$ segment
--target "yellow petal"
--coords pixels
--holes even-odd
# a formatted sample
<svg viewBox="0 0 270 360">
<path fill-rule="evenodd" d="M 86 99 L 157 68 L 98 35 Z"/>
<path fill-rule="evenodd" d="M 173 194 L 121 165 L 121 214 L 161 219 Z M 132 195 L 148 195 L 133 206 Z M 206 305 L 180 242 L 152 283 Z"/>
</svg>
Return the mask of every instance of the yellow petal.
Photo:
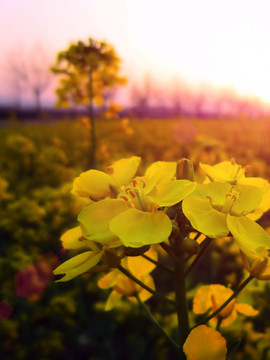
<svg viewBox="0 0 270 360">
<path fill-rule="evenodd" d="M 121 239 L 122 243 L 126 246 L 135 247 L 139 247 L 150 244 L 156 244 L 167 240 L 170 234 L 172 229 L 172 225 L 170 220 L 166 214 L 162 212 L 158 212 L 152 213 L 145 212 L 132 208 L 114 217 L 110 223 L 110 230 L 117 236 Z"/>
<path fill-rule="evenodd" d="M 260 247 L 265 247 L 266 249 L 270 249 L 270 235 L 259 225 L 245 216 L 239 217 L 228 215 L 227 218 L 227 223 L 228 227 L 239 247 L 242 251 L 248 255 L 255 256 L 257 255 L 256 249 Z"/>
<path fill-rule="evenodd" d="M 132 156 L 134 157 L 119 160 L 114 163 L 109 167 L 108 168 L 108 172 L 112 177 L 114 180 L 117 187 L 119 187 L 128 184 L 134 177 L 136 173 L 141 160 L 141 158 L 140 157 Z"/>
<path fill-rule="evenodd" d="M 119 274 L 119 270 L 115 269 L 114 269 L 101 278 L 98 282 L 98 286 L 103 289 L 107 289 L 114 286 L 117 281 L 117 277 Z"/>
<path fill-rule="evenodd" d="M 170 180 L 175 176 L 177 163 L 176 162 L 172 162 L 158 161 L 159 162 L 155 162 L 148 167 L 145 173 L 146 184 L 145 191 L 147 193 L 151 191 L 155 185 L 161 182 Z"/>
<path fill-rule="evenodd" d="M 215 182 L 210 182 L 212 183 L 204 184 L 198 184 L 192 195 L 200 198 L 203 199 L 211 198 L 212 206 L 216 209 L 220 211 L 222 208 L 224 204 L 226 197 L 227 193 L 229 193 L 232 186 L 231 185 L 227 183 Z"/>
<path fill-rule="evenodd" d="M 114 182 L 111 176 L 103 172 L 96 170 L 90 170 L 82 173 L 79 177 L 75 178 L 73 185 L 72 194 L 77 195 L 84 197 L 88 197 L 95 201 L 106 198 L 111 195 L 111 191 L 110 186 L 114 186 Z"/>
<path fill-rule="evenodd" d="M 89 270 L 97 264 L 100 260 L 102 256 L 103 252 L 97 253 L 93 251 L 89 251 L 82 253 L 68 260 L 55 269 L 53 272 L 55 275 L 64 274 L 66 275 L 59 280 L 56 281 L 60 282 L 64 281 L 68 281 L 85 272 Z"/>
<path fill-rule="evenodd" d="M 233 309 L 228 317 L 222 319 L 222 321 L 220 327 L 226 327 L 233 323 L 237 318 L 237 312 L 233 307 Z M 213 317 L 209 322 L 211 326 L 211 327 L 215 328 L 216 327 L 218 322 L 218 318 L 217 317 Z"/>
<path fill-rule="evenodd" d="M 200 325 L 193 329 L 190 333 L 183 347 L 185 353 L 188 360 L 204 360 L 208 359 L 215 360 L 225 360 L 227 351 L 226 345 L 226 341 L 222 335 L 218 331 L 211 329 L 205 325 Z"/>
<path fill-rule="evenodd" d="M 105 307 L 105 311 L 110 311 L 122 297 L 122 295 L 118 292 L 114 290 L 113 290 L 109 296 L 106 303 Z"/>
<path fill-rule="evenodd" d="M 211 301 L 212 299 L 212 310 L 214 311 L 218 309 L 233 293 L 232 289 L 224 287 L 223 285 L 215 284 L 210 285 L 210 286 L 212 294 Z M 235 302 L 235 300 L 232 300 L 226 307 L 219 312 L 219 316 L 223 318 L 228 318 L 231 314 L 234 308 Z"/>
<path fill-rule="evenodd" d="M 110 231 L 109 226 L 111 219 L 123 211 L 125 211 L 129 208 L 127 204 L 124 200 L 114 199 L 107 199 L 91 204 L 83 209 L 79 215 L 78 219 L 81 225 L 84 237 L 85 237 L 89 240 L 93 240 L 99 242 L 103 244 L 107 244 L 117 240 L 117 237 Z"/>
<path fill-rule="evenodd" d="M 187 196 L 193 192 L 196 187 L 196 183 L 185 180 L 175 180 L 171 181 L 166 181 L 159 184 L 155 186 L 153 190 L 149 193 L 148 197 L 153 203 L 157 204 L 161 207 L 162 206 L 172 206 L 181 201 Z"/>
<path fill-rule="evenodd" d="M 79 225 L 76 227 L 71 229 L 67 231 L 62 235 L 60 239 L 62 243 L 62 246 L 66 249 L 76 249 L 84 247 L 86 245 L 80 240 L 79 240 L 82 236 L 82 231 Z"/>
<path fill-rule="evenodd" d="M 207 236 L 211 238 L 218 238 L 227 236 L 228 232 L 229 232 L 226 223 L 226 215 L 217 211 L 218 210 L 213 209 L 209 201 L 198 198 L 191 195 L 183 200 L 182 206 L 183 212 L 190 222 L 193 228 L 201 232 Z"/>
<path fill-rule="evenodd" d="M 259 277 L 260 280 L 270 280 L 270 265 L 268 260 L 268 264 L 266 268 L 263 272 Z"/>
<path fill-rule="evenodd" d="M 253 308 L 251 305 L 242 303 L 236 303 L 235 306 L 236 310 L 242 314 L 248 316 L 254 316 L 258 315 L 259 311 Z"/>
<path fill-rule="evenodd" d="M 261 202 L 260 203 L 252 213 L 248 214 L 248 217 L 253 220 L 257 220 L 258 219 L 262 216 L 264 212 L 268 211 L 270 207 L 270 186 L 268 182 L 266 180 L 258 178 L 260 180 L 259 183 L 258 187 L 262 190 L 263 193 Z M 260 188 L 259 186 L 260 184 Z"/>
<path fill-rule="evenodd" d="M 141 256 L 131 256 L 133 257 L 128 257 L 128 268 L 132 274 L 138 277 L 142 276 L 149 273 L 155 269 L 156 265 Z M 154 260 L 157 260 L 157 252 L 151 249 L 145 253 L 147 255 Z"/>
<path fill-rule="evenodd" d="M 212 294 L 211 289 L 209 285 L 204 285 L 206 286 L 201 286 L 195 295 L 193 301 L 193 312 L 197 314 L 202 314 L 209 310 L 212 306 L 211 297 Z"/>
<path fill-rule="evenodd" d="M 122 295 L 129 297 L 130 296 L 134 296 L 134 293 L 136 293 L 136 283 L 130 279 L 130 278 L 123 274 L 124 273 L 119 272 L 118 277 L 117 275 L 117 280 L 114 286 L 114 290 L 118 292 Z"/>
<path fill-rule="evenodd" d="M 243 177 L 238 183 L 238 184 L 245 185 L 253 186 L 258 188 L 262 190 L 264 194 L 266 192 L 267 192 L 269 188 L 269 184 L 267 180 L 257 177 Z"/>
<path fill-rule="evenodd" d="M 241 178 L 244 176 L 245 172 L 241 165 L 239 165 L 230 161 L 224 161 L 212 166 L 205 164 L 200 163 L 200 166 L 206 174 L 212 181 L 225 182 L 232 182 Z"/>
<path fill-rule="evenodd" d="M 137 291 L 139 287 L 139 293 L 140 299 L 144 302 L 148 300 L 149 298 L 153 296 L 152 293 L 149 292 L 143 288 L 137 285 Z M 155 284 L 153 279 L 152 276 L 148 275 L 141 279 L 144 283 L 146 285 L 152 289 L 155 290 Z"/>
<path fill-rule="evenodd" d="M 239 196 L 236 200 L 232 207 L 231 215 L 239 215 L 248 213 L 254 210 L 260 203 L 262 199 L 262 190 L 253 186 L 243 185 L 240 186 L 236 188 L 240 189 L 239 190 Z"/>
</svg>

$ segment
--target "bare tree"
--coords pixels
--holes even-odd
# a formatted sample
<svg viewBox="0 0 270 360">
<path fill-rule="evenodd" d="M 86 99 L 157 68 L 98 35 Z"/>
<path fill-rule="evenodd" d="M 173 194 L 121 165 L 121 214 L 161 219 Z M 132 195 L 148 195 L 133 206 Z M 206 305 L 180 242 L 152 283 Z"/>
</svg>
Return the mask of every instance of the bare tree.
<svg viewBox="0 0 270 360">
<path fill-rule="evenodd" d="M 130 91 L 130 95 L 132 103 L 136 110 L 140 116 L 145 116 L 148 112 L 151 105 L 151 101 L 153 100 L 154 84 L 154 82 L 152 76 L 148 73 L 147 72 L 144 76 L 143 80 L 141 85 L 134 84 L 131 88 Z"/>
<path fill-rule="evenodd" d="M 50 63 L 49 58 L 44 49 L 41 45 L 35 45 L 31 50 L 26 52 L 22 47 L 18 47 L 10 53 L 8 57 L 7 70 L 10 76 L 10 82 L 13 88 L 16 83 L 16 89 L 24 89 L 30 91 L 34 97 L 36 108 L 39 113 L 42 107 L 41 100 L 41 96 L 49 86 L 52 80 L 52 75 L 50 72 Z"/>
</svg>

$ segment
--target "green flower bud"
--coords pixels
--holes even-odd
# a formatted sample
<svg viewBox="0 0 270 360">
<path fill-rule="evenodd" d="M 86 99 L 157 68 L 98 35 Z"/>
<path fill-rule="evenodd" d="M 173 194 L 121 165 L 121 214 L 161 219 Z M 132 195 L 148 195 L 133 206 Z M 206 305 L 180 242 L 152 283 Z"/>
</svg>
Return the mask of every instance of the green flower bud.
<svg viewBox="0 0 270 360">
<path fill-rule="evenodd" d="M 179 160 L 177 164 L 176 175 L 177 179 L 185 179 L 193 182 L 194 180 L 194 168 L 192 163 L 189 159 L 183 158 Z"/>
</svg>

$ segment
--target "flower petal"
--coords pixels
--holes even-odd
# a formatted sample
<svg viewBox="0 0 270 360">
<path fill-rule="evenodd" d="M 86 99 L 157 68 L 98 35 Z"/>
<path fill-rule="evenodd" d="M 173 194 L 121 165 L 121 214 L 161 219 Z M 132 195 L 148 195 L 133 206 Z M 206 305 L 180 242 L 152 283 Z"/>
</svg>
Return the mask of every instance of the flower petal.
<svg viewBox="0 0 270 360">
<path fill-rule="evenodd" d="M 170 180 L 175 176 L 177 163 L 173 162 L 157 161 L 150 165 L 147 169 L 144 177 L 146 181 L 145 192 L 146 193 L 148 193 L 152 190 L 155 185 L 161 182 Z"/>
<path fill-rule="evenodd" d="M 200 325 L 193 329 L 190 333 L 183 347 L 184 353 L 186 354 L 187 360 L 203 360 L 207 359 L 216 360 L 225 360 L 227 351 L 226 345 L 226 341 L 222 335 L 217 331 L 208 327 L 205 325 Z"/>
<path fill-rule="evenodd" d="M 245 171 L 242 167 L 242 166 L 237 164 L 230 161 L 224 161 L 212 166 L 205 164 L 200 163 L 200 166 L 206 174 L 212 181 L 225 182 L 232 182 L 243 177 L 245 173 Z"/>
<path fill-rule="evenodd" d="M 84 197 L 88 197 L 95 201 L 106 198 L 111 195 L 111 191 L 110 186 L 114 186 L 114 182 L 111 176 L 103 172 L 96 170 L 90 170 L 82 173 L 79 177 L 75 178 L 73 184 L 73 188 L 71 193 L 77 195 Z"/>
<path fill-rule="evenodd" d="M 80 248 L 85 247 L 85 244 L 80 240 L 79 240 L 82 236 L 82 231 L 80 226 L 77 226 L 77 227 L 70 229 L 63 234 L 60 239 L 62 243 L 62 246 L 66 249 L 76 249 Z"/>
<path fill-rule="evenodd" d="M 207 236 L 211 238 L 218 238 L 227 236 L 228 232 L 229 232 L 226 223 L 226 215 L 217 211 L 218 210 L 213 209 L 209 201 L 201 199 L 191 195 L 184 199 L 182 205 L 183 212 L 190 222 L 193 228 L 201 232 Z"/>
<path fill-rule="evenodd" d="M 81 224 L 84 238 L 85 237 L 89 240 L 93 240 L 101 243 L 102 244 L 107 244 L 117 240 L 117 237 L 110 231 L 109 226 L 111 219 L 120 213 L 129 209 L 128 204 L 124 200 L 114 199 L 106 199 L 95 203 L 91 204 L 83 209 L 79 215 L 78 219 Z"/>
<path fill-rule="evenodd" d="M 136 285 L 136 287 L 139 292 L 139 294 L 141 301 L 145 302 L 146 301 L 151 297 L 154 295 L 138 285 Z M 146 285 L 150 288 L 154 290 L 156 289 L 154 281 L 152 277 L 153 276 L 147 275 L 141 279 L 144 283 Z"/>
<path fill-rule="evenodd" d="M 239 215 L 248 213 L 254 210 L 260 203 L 262 199 L 262 190 L 256 187 L 247 185 L 241 185 L 237 187 L 239 190 L 239 196 L 236 200 L 232 207 L 231 214 L 234 215 L 234 214 Z"/>
<path fill-rule="evenodd" d="M 144 276 L 142 275 L 148 274 L 155 269 L 156 265 L 141 256 L 130 256 L 132 257 L 128 257 L 127 264 L 128 268 L 131 272 L 133 274 L 137 277 Z M 144 254 L 155 260 L 157 260 L 157 252 L 151 249 Z"/>
<path fill-rule="evenodd" d="M 235 306 L 236 310 L 242 314 L 248 316 L 254 316 L 258 315 L 259 311 L 253 308 L 251 305 L 243 303 L 236 303 Z"/>
<path fill-rule="evenodd" d="M 115 269 L 114 269 L 101 278 L 98 282 L 98 286 L 103 289 L 107 289 L 114 286 L 117 281 L 117 277 L 119 274 L 119 270 Z"/>
<path fill-rule="evenodd" d="M 227 193 L 229 193 L 232 186 L 231 185 L 227 183 L 217 182 L 210 182 L 212 183 L 202 184 L 198 184 L 192 195 L 200 198 L 203 199 L 211 198 L 212 206 L 218 210 L 219 210 L 223 207 L 226 197 Z"/>
<path fill-rule="evenodd" d="M 89 251 L 82 253 L 68 260 L 55 269 L 53 272 L 55 275 L 64 274 L 66 275 L 57 281 L 58 282 L 68 281 L 85 272 L 89 270 L 97 264 L 100 260 L 103 254 L 103 250 L 99 253 L 97 253 L 93 251 Z"/>
<path fill-rule="evenodd" d="M 187 196 L 193 192 L 196 187 L 196 183 L 186 180 L 174 180 L 172 181 L 166 181 L 159 184 L 155 186 L 148 196 L 148 197 L 152 202 L 161 206 L 172 206 L 181 201 Z"/>
<path fill-rule="evenodd" d="M 113 290 L 109 296 L 106 303 L 105 307 L 105 311 L 110 311 L 119 301 L 122 297 L 122 295 L 118 292 L 114 290 Z"/>
<path fill-rule="evenodd" d="M 128 184 L 134 177 L 136 173 L 141 160 L 141 158 L 136 156 L 134 156 L 126 159 L 122 159 L 115 162 L 109 167 L 108 168 L 108 173 L 111 175 L 115 182 L 115 185 L 118 187 Z"/>
<path fill-rule="evenodd" d="M 193 300 L 193 312 L 197 314 L 203 314 L 207 311 L 212 307 L 212 303 L 211 298 L 212 293 L 211 289 L 209 285 L 204 285 L 203 287 L 202 285 L 196 293 Z"/>
<path fill-rule="evenodd" d="M 228 215 L 227 218 L 227 225 L 239 247 L 245 254 L 253 256 L 257 256 L 257 252 L 256 250 L 260 247 L 265 247 L 266 249 L 270 249 L 270 235 L 259 225 L 245 216 L 239 217 Z"/>
<path fill-rule="evenodd" d="M 145 212 L 132 208 L 114 217 L 110 223 L 110 231 L 120 238 L 122 242 L 125 246 L 138 247 L 150 244 L 156 244 L 167 240 L 170 234 L 172 229 L 172 225 L 170 220 L 166 214 L 162 212 L 158 212 L 152 213 Z"/>
</svg>

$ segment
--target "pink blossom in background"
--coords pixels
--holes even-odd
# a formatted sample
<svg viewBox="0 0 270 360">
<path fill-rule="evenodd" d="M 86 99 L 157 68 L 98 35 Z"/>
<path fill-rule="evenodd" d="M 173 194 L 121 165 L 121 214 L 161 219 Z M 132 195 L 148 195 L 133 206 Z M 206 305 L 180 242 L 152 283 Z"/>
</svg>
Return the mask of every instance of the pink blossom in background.
<svg viewBox="0 0 270 360">
<path fill-rule="evenodd" d="M 15 291 L 16 295 L 30 300 L 36 300 L 45 288 L 50 280 L 53 278 L 53 270 L 59 263 L 58 259 L 53 253 L 49 253 L 44 255 L 40 256 L 36 262 L 30 265 L 22 271 L 18 273 L 14 276 L 15 286 Z"/>
<path fill-rule="evenodd" d="M 0 318 L 4 319 L 8 319 L 11 314 L 13 311 L 13 307 L 5 300 L 4 300 L 0 302 Z"/>
</svg>

